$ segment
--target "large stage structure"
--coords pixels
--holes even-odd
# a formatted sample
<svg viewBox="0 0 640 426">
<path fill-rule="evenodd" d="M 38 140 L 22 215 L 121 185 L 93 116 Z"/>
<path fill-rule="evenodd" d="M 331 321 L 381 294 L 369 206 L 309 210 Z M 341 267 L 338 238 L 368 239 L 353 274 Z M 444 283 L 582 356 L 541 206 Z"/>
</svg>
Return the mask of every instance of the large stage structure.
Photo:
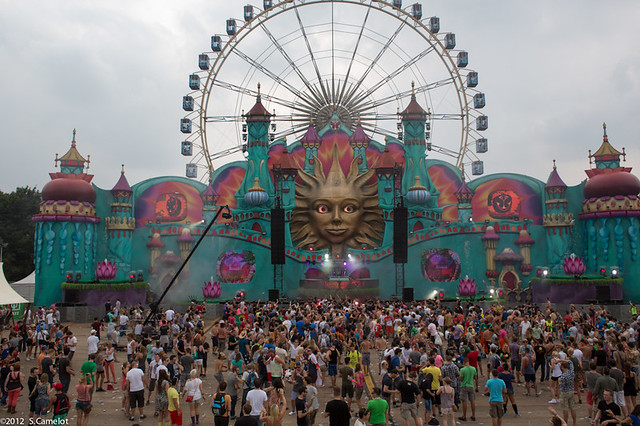
<svg viewBox="0 0 640 426">
<path fill-rule="evenodd" d="M 481 157 L 488 149 L 485 95 L 478 90 L 478 73 L 469 67 L 469 54 L 457 48 L 455 34 L 441 31 L 439 17 L 424 17 L 419 3 L 403 8 L 401 1 L 381 2 L 310 0 L 264 1 L 262 9 L 245 5 L 243 20 L 227 19 L 225 34 L 211 36 L 211 50 L 198 56 L 198 71 L 189 76 L 190 93 L 183 98 L 181 154 L 189 158 L 185 177 L 159 176 L 130 186 L 123 168 L 112 189 L 97 188 L 86 170 L 90 161 L 79 153 L 75 130 L 70 150 L 55 161 L 61 165 L 44 188 L 40 213 L 35 216 L 36 305 L 64 302 L 102 305 L 107 299 L 138 303 L 153 302 L 167 287 L 205 229 L 209 230 L 167 294 L 167 301 L 184 302 L 194 299 L 225 300 L 241 291 L 251 300 L 287 295 L 291 298 L 343 295 L 380 298 L 481 297 L 512 301 L 605 302 L 640 297 L 637 251 L 640 208 L 640 180 L 621 164 L 626 155 L 609 144 L 605 126 L 601 146 L 588 156 L 587 181 L 568 188 L 551 158 L 547 183 L 525 175 L 499 173 L 484 177 Z M 231 215 L 217 216 L 222 206 L 228 206 Z"/>
</svg>

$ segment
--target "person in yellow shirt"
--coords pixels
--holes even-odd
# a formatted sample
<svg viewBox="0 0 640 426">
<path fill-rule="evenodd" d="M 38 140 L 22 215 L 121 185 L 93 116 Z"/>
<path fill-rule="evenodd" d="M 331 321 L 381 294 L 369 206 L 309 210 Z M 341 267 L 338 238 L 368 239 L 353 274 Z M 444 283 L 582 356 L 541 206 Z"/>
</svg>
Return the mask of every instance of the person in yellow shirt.
<svg viewBox="0 0 640 426">
<path fill-rule="evenodd" d="M 176 388 L 178 377 L 171 379 L 171 385 L 167 391 L 168 403 L 168 409 L 170 416 L 171 425 L 182 426 L 182 412 L 180 408 L 180 396 Z"/>
<path fill-rule="evenodd" d="M 435 414 L 437 408 L 440 412 L 440 395 L 437 394 L 437 392 L 440 387 L 441 369 L 435 366 L 435 358 L 429 358 L 426 364 L 426 367 L 421 370 L 424 375 L 431 374 L 433 378 L 431 385 L 431 389 L 435 396 L 433 402 L 433 413 Z"/>
</svg>

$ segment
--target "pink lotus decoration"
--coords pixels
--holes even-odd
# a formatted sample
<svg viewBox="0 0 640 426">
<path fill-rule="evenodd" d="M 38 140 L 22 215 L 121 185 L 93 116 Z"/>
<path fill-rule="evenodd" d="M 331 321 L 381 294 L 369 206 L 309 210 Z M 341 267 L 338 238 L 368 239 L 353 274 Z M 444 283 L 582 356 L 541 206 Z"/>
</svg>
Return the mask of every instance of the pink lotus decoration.
<svg viewBox="0 0 640 426">
<path fill-rule="evenodd" d="M 464 279 L 460 279 L 458 287 L 458 292 L 459 296 L 464 297 L 474 297 L 477 292 L 477 288 L 475 280 L 468 278 L 466 275 Z"/>
<path fill-rule="evenodd" d="M 116 277 L 117 269 L 114 262 L 108 262 L 106 259 L 102 262 L 98 262 L 95 269 L 95 274 L 97 279 L 105 281 L 108 280 L 112 280 Z"/>
<path fill-rule="evenodd" d="M 582 258 L 577 257 L 573 252 L 569 257 L 565 258 L 564 261 L 563 268 L 566 275 L 572 275 L 577 278 L 584 274 L 586 270 L 586 267 L 584 263 Z"/>
<path fill-rule="evenodd" d="M 208 299 L 215 299 L 220 297 L 221 295 L 221 288 L 220 283 L 216 282 L 214 282 L 208 281 L 210 282 L 205 282 L 205 286 L 203 288 L 203 296 Z"/>
</svg>

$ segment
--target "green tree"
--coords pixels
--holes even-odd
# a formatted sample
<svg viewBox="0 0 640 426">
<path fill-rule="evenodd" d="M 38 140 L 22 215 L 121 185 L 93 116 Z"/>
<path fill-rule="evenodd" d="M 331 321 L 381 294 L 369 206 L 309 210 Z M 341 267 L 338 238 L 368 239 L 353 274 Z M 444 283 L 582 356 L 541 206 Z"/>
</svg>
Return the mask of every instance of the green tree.
<svg viewBox="0 0 640 426">
<path fill-rule="evenodd" d="M 19 187 L 14 192 L 8 193 L 0 192 L 0 243 L 7 245 L 3 248 L 4 273 L 9 283 L 23 278 L 34 270 L 34 232 L 35 228 L 31 217 L 39 212 L 39 204 L 41 200 L 41 192 L 35 188 L 25 187 Z"/>
</svg>

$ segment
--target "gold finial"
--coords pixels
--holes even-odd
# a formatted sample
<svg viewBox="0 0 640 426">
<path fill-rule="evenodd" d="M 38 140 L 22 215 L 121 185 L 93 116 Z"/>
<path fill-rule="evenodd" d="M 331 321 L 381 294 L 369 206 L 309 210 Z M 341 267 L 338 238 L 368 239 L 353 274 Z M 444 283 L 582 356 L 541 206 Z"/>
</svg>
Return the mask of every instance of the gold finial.
<svg viewBox="0 0 640 426">
<path fill-rule="evenodd" d="M 360 114 L 358 114 L 357 123 L 360 124 L 361 124 L 361 118 Z"/>
<path fill-rule="evenodd" d="M 415 83 L 413 80 L 411 83 L 412 97 L 415 97 Z"/>
<path fill-rule="evenodd" d="M 464 164 L 462 164 L 461 167 L 461 177 L 463 182 L 465 181 L 465 177 Z"/>
<path fill-rule="evenodd" d="M 590 148 L 588 151 L 589 165 L 593 164 L 592 163 L 592 154 Z"/>
<path fill-rule="evenodd" d="M 54 168 L 55 166 L 57 169 L 58 165 L 59 160 L 60 162 L 59 158 L 59 155 L 60 154 L 56 153 L 55 162 Z"/>
<path fill-rule="evenodd" d="M 626 156 L 625 147 L 622 148 L 622 153 L 623 161 L 626 162 Z"/>
<path fill-rule="evenodd" d="M 262 84 L 258 83 L 257 88 L 257 98 L 260 99 L 261 97 L 261 85 Z"/>
<path fill-rule="evenodd" d="M 72 143 L 72 147 L 76 147 L 76 130 L 74 127 L 73 132 Z"/>
<path fill-rule="evenodd" d="M 125 172 L 125 165 L 124 163 L 120 166 L 122 166 L 121 170 L 121 174 L 124 174 Z"/>
<path fill-rule="evenodd" d="M 90 159 L 90 155 L 87 155 L 86 166 L 87 171 L 89 169 L 90 161 L 91 163 Z"/>
<path fill-rule="evenodd" d="M 603 123 L 603 140 L 608 142 L 608 138 L 606 130 L 606 123 Z"/>
<path fill-rule="evenodd" d="M 553 168 L 555 171 L 556 167 L 556 161 L 554 158 L 553 163 Z"/>
</svg>

